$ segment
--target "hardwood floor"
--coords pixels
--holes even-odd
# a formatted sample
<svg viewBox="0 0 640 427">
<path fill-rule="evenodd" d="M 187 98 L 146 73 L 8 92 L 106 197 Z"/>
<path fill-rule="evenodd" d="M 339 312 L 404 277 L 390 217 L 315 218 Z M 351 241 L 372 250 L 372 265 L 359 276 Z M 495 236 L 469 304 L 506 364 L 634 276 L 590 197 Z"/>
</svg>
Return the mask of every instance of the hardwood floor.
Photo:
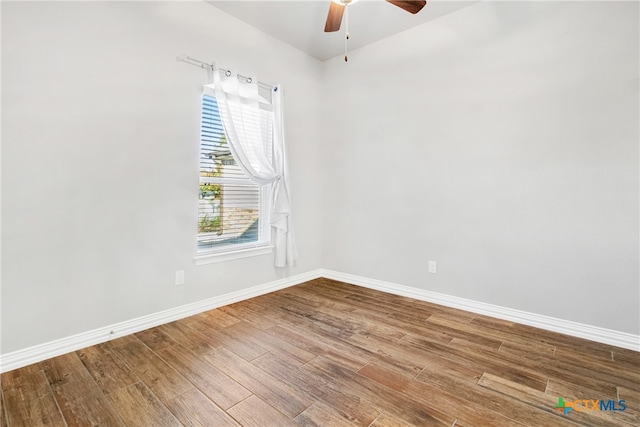
<svg viewBox="0 0 640 427">
<path fill-rule="evenodd" d="M 0 407 L 0 427 L 53 425 L 58 426 L 112 425 L 141 426 L 189 425 L 212 426 L 428 426 L 640 426 L 640 353 L 325 279 L 317 280 L 197 315 L 3 374 Z M 565 415 L 556 408 L 561 397 L 566 402 L 584 399 Z M 614 405 L 625 411 L 599 410 L 597 399 Z"/>
</svg>

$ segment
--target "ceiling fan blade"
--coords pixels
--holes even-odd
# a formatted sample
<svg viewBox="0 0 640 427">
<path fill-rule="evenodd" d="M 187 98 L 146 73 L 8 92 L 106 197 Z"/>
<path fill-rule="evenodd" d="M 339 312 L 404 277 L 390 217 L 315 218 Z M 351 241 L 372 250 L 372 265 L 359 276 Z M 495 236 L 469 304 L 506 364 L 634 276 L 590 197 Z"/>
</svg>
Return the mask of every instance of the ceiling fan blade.
<svg viewBox="0 0 640 427">
<path fill-rule="evenodd" d="M 339 30 L 340 28 L 345 6 L 336 3 L 330 0 L 330 5 L 324 31 L 327 32 L 334 32 Z"/>
<path fill-rule="evenodd" d="M 388 2 L 409 12 L 413 14 L 417 13 L 426 5 L 426 1 L 423 0 L 419 1 L 414 1 L 392 0 L 385 0 Z"/>
</svg>

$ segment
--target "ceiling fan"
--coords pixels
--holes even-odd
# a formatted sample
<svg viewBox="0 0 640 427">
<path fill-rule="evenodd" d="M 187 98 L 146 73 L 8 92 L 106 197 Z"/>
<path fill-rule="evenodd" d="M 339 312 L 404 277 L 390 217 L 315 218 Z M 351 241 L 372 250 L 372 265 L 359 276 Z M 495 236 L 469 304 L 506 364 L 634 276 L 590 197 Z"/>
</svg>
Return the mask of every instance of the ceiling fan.
<svg viewBox="0 0 640 427">
<path fill-rule="evenodd" d="M 334 32 L 339 30 L 340 28 L 344 12 L 346 7 L 357 0 L 331 0 L 324 31 L 327 32 Z M 410 1 L 396 0 L 386 0 L 386 1 L 411 13 L 414 14 L 418 13 L 426 4 L 425 0 Z"/>
</svg>

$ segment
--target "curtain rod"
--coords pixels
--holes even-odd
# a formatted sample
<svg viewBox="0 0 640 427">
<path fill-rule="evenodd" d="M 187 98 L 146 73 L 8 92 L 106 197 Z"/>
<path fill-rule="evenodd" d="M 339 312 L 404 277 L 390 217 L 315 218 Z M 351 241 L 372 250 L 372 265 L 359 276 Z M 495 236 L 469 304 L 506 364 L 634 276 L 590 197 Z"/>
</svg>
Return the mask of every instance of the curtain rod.
<svg viewBox="0 0 640 427">
<path fill-rule="evenodd" d="M 184 62 L 201 68 L 210 70 L 214 71 L 214 64 L 207 63 L 190 57 L 186 55 L 176 56 L 176 60 L 179 62 Z M 265 83 L 258 81 L 258 85 L 262 86 L 265 88 L 277 90 L 275 86 Z M 243 79 L 248 83 L 252 83 L 253 78 L 237 74 L 237 78 Z M 222 68 L 218 68 L 219 70 L 224 72 L 227 77 L 232 75 L 232 71 Z"/>
</svg>

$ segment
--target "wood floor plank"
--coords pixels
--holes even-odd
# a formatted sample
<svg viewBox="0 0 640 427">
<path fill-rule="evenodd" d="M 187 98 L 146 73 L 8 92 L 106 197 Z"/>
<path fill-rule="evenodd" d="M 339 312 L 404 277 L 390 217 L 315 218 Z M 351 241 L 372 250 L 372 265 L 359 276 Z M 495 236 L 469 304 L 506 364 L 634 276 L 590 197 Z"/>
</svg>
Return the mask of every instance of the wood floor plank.
<svg viewBox="0 0 640 427">
<path fill-rule="evenodd" d="M 568 346 L 561 345 L 557 345 L 557 347 L 554 355 L 556 358 L 571 361 L 576 361 L 584 358 L 585 354 L 584 352 Z M 586 356 L 591 360 L 603 362 L 608 366 L 613 363 L 613 354 L 612 350 L 606 351 L 601 350 L 597 351 L 590 350 Z"/>
<path fill-rule="evenodd" d="M 498 353 L 496 349 L 492 349 L 486 346 L 480 346 L 473 342 L 469 342 L 455 338 L 447 346 L 458 349 L 469 355 L 471 359 L 476 363 L 486 366 L 485 372 L 493 373 L 520 383 L 540 391 L 544 391 L 546 387 L 548 378 L 547 376 L 538 372 L 536 368 L 521 362 L 519 366 L 514 366 L 499 360 L 494 363 L 490 363 L 490 358 L 486 357 L 487 353 L 494 354 Z"/>
<path fill-rule="evenodd" d="M 637 420 L 637 425 L 640 425 L 640 392 L 622 387 L 618 387 L 618 391 L 616 400 L 624 400 L 627 408 L 625 410 L 632 419 Z"/>
<path fill-rule="evenodd" d="M 565 343 L 560 338 L 561 334 L 552 335 L 541 333 L 539 329 L 514 323 L 510 325 L 499 322 L 488 322 L 481 319 L 475 319 L 470 322 L 488 328 L 494 333 L 498 332 L 505 333 L 506 341 L 522 345 L 545 347 L 543 346 L 554 347 Z"/>
<path fill-rule="evenodd" d="M 164 403 L 194 387 L 191 383 L 176 371 L 176 369 L 168 364 L 136 338 L 135 336 L 131 335 L 114 340 L 109 343 L 111 348 L 127 365 L 153 392 Z"/>
<path fill-rule="evenodd" d="M 631 350 L 614 347 L 612 348 L 613 358 L 614 362 L 621 365 L 635 370 L 640 369 L 640 352 L 636 352 Z"/>
<path fill-rule="evenodd" d="M 158 351 L 176 344 L 176 342 L 160 328 L 155 327 L 134 334 L 137 338 L 149 348 L 154 351 Z"/>
<path fill-rule="evenodd" d="M 303 286 L 296 286 L 283 290 L 283 294 L 290 296 L 297 296 L 312 303 L 316 307 L 331 307 L 337 309 L 345 310 L 349 312 L 354 310 L 356 308 L 344 301 L 344 294 L 339 295 L 337 298 L 331 298 L 329 293 L 324 292 L 320 293 L 314 288 Z"/>
<path fill-rule="evenodd" d="M 59 409 L 63 416 L 68 426 L 93 425 L 122 425 L 122 421 L 109 402 L 103 392 L 97 384 L 76 353 L 69 353 L 45 361 L 40 364 L 48 380 Z"/>
<path fill-rule="evenodd" d="M 3 374 L 0 378 L 2 392 L 0 397 L 2 410 L 0 425 L 23 426 L 64 426 L 65 422 L 55 401 L 48 380 L 41 369 L 39 364 L 33 364 Z"/>
<path fill-rule="evenodd" d="M 0 427 L 7 427 L 7 419 L 5 409 L 4 397 L 0 386 Z M 0 379 L 0 383 L 1 385 L 1 381 Z"/>
<path fill-rule="evenodd" d="M 367 350 L 371 352 L 370 360 L 378 360 L 414 376 L 421 372 L 427 362 L 427 355 L 414 349 L 403 346 L 404 342 L 390 342 L 370 334 L 358 334 L 353 335 L 349 340 L 353 345 L 359 347 L 362 351 Z"/>
<path fill-rule="evenodd" d="M 279 309 L 282 317 L 288 317 L 292 321 L 297 323 L 302 322 L 308 327 L 318 333 L 345 339 L 348 338 L 357 327 L 353 322 L 347 321 L 342 321 L 334 316 L 327 315 L 317 311 L 312 311 L 307 307 L 292 303 L 285 303 Z"/>
<path fill-rule="evenodd" d="M 194 329 L 208 334 L 212 331 L 219 331 L 236 323 L 241 321 L 241 320 L 219 309 L 215 309 L 213 310 L 207 311 L 191 317 L 190 320 L 189 326 Z"/>
<path fill-rule="evenodd" d="M 598 394 L 606 395 L 610 395 L 615 388 L 614 379 L 605 377 L 605 379 L 597 375 L 591 375 L 592 369 L 590 369 L 588 364 L 577 365 L 560 361 L 554 358 L 549 359 L 548 357 L 530 354 L 526 359 L 528 364 L 533 363 L 539 372 L 547 375 L 551 380 L 560 381 L 567 386 L 579 388 L 584 387 L 594 391 Z M 511 362 L 517 360 L 523 360 L 523 358 L 509 356 L 504 356 L 507 362 Z"/>
<path fill-rule="evenodd" d="M 617 399 L 621 399 L 625 400 L 631 404 L 629 405 L 640 411 L 640 392 L 622 387 L 618 387 Z"/>
<path fill-rule="evenodd" d="M 12 401 L 23 400 L 32 400 L 40 398 L 46 395 L 50 394 L 49 383 L 43 372 L 41 370 L 38 364 L 33 364 L 25 367 L 4 373 L 0 377 L 0 382 L 2 386 L 2 393 L 6 399 L 11 399 Z"/>
<path fill-rule="evenodd" d="M 268 304 L 264 305 L 263 300 L 264 294 L 263 296 L 259 296 L 251 299 L 242 301 L 241 305 L 255 313 L 259 314 L 270 311 Z"/>
<path fill-rule="evenodd" d="M 386 412 L 383 412 L 371 425 L 371 427 L 406 427 L 407 425 L 406 421 L 394 417 Z"/>
<path fill-rule="evenodd" d="M 60 381 L 51 385 L 57 402 L 66 422 L 69 427 L 74 426 L 98 425 L 113 426 L 124 426 L 124 424 L 104 394 L 96 384 L 91 376 L 87 372 L 87 376 L 77 377 L 71 381 Z"/>
<path fill-rule="evenodd" d="M 167 407 L 182 424 L 186 426 L 196 426 L 235 427 L 240 426 L 233 418 L 216 405 L 201 392 L 195 388 L 167 402 Z"/>
<path fill-rule="evenodd" d="M 126 365 L 122 360 L 113 354 L 109 347 L 105 343 L 80 350 L 77 353 L 82 363 L 105 394 L 115 390 L 132 385 L 140 380 Z"/>
<path fill-rule="evenodd" d="M 428 317 L 426 323 L 437 325 L 441 330 L 456 338 L 475 343 L 495 350 L 499 349 L 506 337 L 499 334 L 495 334 L 485 328 L 479 327 L 473 324 L 457 321 L 437 315 Z"/>
<path fill-rule="evenodd" d="M 403 314 L 414 316 L 418 319 L 425 320 L 432 315 L 436 314 L 460 321 L 470 322 L 476 315 L 465 311 L 442 307 L 435 304 L 424 301 L 420 301 L 405 297 L 393 295 L 380 299 L 380 295 L 379 291 L 366 290 L 359 292 L 355 292 L 346 299 L 349 301 L 357 301 L 361 305 L 372 304 L 381 308 L 391 309 L 390 315 Z"/>
<path fill-rule="evenodd" d="M 351 292 L 336 289 L 330 290 L 323 286 L 323 287 L 311 289 L 302 287 L 306 292 L 313 293 L 321 293 L 326 302 L 325 305 L 333 305 L 340 306 L 346 304 L 348 311 L 353 311 L 361 306 L 365 306 L 366 302 L 352 301 L 348 298 L 359 296 Z M 391 307 L 382 303 L 374 304 L 368 306 L 370 311 L 385 316 L 395 312 Z M 334 295 L 331 294 L 333 290 Z"/>
<path fill-rule="evenodd" d="M 255 327 L 262 330 L 268 329 L 277 325 L 274 322 L 270 321 L 264 317 L 245 306 L 240 303 L 236 303 L 228 306 L 221 307 L 220 310 L 232 316 L 242 320 L 249 323 Z"/>
<path fill-rule="evenodd" d="M 351 393 L 339 385 L 328 382 L 321 376 L 317 376 L 313 372 L 303 371 L 301 367 L 285 362 L 281 356 L 276 356 L 269 353 L 253 361 L 252 363 L 295 388 L 303 395 L 315 398 L 334 409 L 337 415 L 358 426 L 368 426 L 380 415 L 381 411 L 370 403 Z"/>
<path fill-rule="evenodd" d="M 329 301 L 325 298 L 316 298 L 313 292 L 306 292 L 302 289 L 294 288 L 287 288 L 280 292 L 269 296 L 272 300 L 281 301 L 285 304 L 301 305 L 316 309 L 323 307 L 329 308 L 337 303 Z"/>
<path fill-rule="evenodd" d="M 430 325 L 434 325 L 439 330 L 444 332 L 453 337 L 453 339 L 460 341 L 465 341 L 496 350 L 502 345 L 503 339 L 492 336 L 486 333 L 482 334 L 481 329 L 475 325 L 455 321 L 437 316 L 431 316 L 426 322 Z"/>
<path fill-rule="evenodd" d="M 342 328 L 316 321 L 307 317 L 305 312 L 298 307 L 285 303 L 276 302 L 271 304 L 271 311 L 262 311 L 262 315 L 279 326 L 285 326 L 289 325 L 293 329 L 298 329 L 303 326 L 306 331 L 334 337 L 335 338 L 348 338 L 351 333 Z"/>
<path fill-rule="evenodd" d="M 303 334 L 295 331 L 295 326 L 287 323 L 286 327 L 278 326 L 265 331 L 268 335 L 280 338 L 309 352 L 317 355 L 322 354 L 326 357 L 332 358 L 343 364 L 349 365 L 352 370 L 356 371 L 368 363 L 371 357 L 370 353 L 360 351 L 360 349 L 339 340 L 331 340 L 322 335 L 309 331 Z"/>
<path fill-rule="evenodd" d="M 227 409 L 248 397 L 251 392 L 217 368 L 204 360 L 198 357 L 182 346 L 179 345 L 167 348 L 158 353 L 159 355 L 192 383 L 210 399 L 223 409 Z"/>
<path fill-rule="evenodd" d="M 72 352 L 42 362 L 38 365 L 43 371 L 50 385 L 61 384 L 81 379 L 89 375 L 88 371 L 81 361 L 76 353 Z"/>
<path fill-rule="evenodd" d="M 497 352 L 484 348 L 467 346 L 466 351 L 480 363 L 492 368 L 487 372 L 500 375 L 504 377 L 506 372 L 512 371 L 511 367 L 518 367 L 511 379 L 515 381 L 526 380 L 527 375 L 532 372 L 548 378 L 553 378 L 575 384 L 588 386 L 594 390 L 601 390 L 605 394 L 614 385 L 628 386 L 633 389 L 638 388 L 638 384 L 631 376 L 627 376 L 625 372 L 601 372 L 589 366 L 584 362 L 578 363 L 561 360 L 554 357 L 550 358 L 544 355 L 533 353 L 526 355 L 515 355 Z M 499 366 L 506 367 L 506 370 L 500 371 Z M 460 343 L 459 347 L 464 348 L 464 343 Z M 594 367 L 599 365 L 594 359 Z M 518 371 L 525 371 L 520 375 Z"/>
<path fill-rule="evenodd" d="M 619 377 L 623 372 L 623 376 L 630 379 L 636 384 L 640 384 L 640 367 L 629 367 L 623 371 L 618 363 L 612 360 L 612 351 L 609 358 L 601 357 L 601 355 L 595 355 L 588 353 L 579 352 L 572 349 L 567 349 L 559 345 L 554 355 L 554 359 L 571 364 L 582 365 L 587 363 L 601 374 L 607 377 Z"/>
<path fill-rule="evenodd" d="M 19 400 L 14 396 L 6 401 L 5 425 L 13 427 L 57 426 L 67 426 L 52 394 L 48 394 L 36 399 L 24 400 Z"/>
<path fill-rule="evenodd" d="M 391 300 L 381 300 L 373 296 L 369 296 L 355 293 L 346 297 L 346 301 L 360 308 L 372 310 L 374 313 L 381 314 L 391 317 L 395 314 L 403 313 L 407 315 L 414 316 L 418 319 L 425 320 L 433 313 L 420 309 L 416 309 L 416 307 L 412 305 L 409 306 L 395 303 Z"/>
<path fill-rule="evenodd" d="M 345 329 L 338 332 L 331 332 L 332 326 L 322 323 L 322 321 L 317 322 L 306 317 L 300 312 L 299 317 L 290 318 L 290 314 L 279 313 L 279 321 L 294 330 L 302 324 L 306 327 L 304 328 L 312 330 L 312 334 L 307 333 L 307 335 L 316 335 L 315 341 L 326 345 L 334 350 L 338 350 L 339 355 L 337 355 L 336 360 L 343 358 L 347 355 L 351 358 L 358 358 L 355 362 L 354 371 L 363 366 L 370 358 L 375 357 L 375 353 L 361 345 L 358 345 L 353 339 L 353 333 Z M 319 350 L 310 350 L 315 353 Z"/>
<path fill-rule="evenodd" d="M 316 402 L 293 419 L 294 422 L 299 425 L 311 427 L 324 427 L 328 426 L 335 427 L 353 427 L 353 424 L 337 414 L 335 410 L 320 402 Z"/>
<path fill-rule="evenodd" d="M 258 397 L 253 395 L 228 410 L 229 413 L 242 425 L 246 427 L 254 427 L 275 426 L 284 427 L 297 425 L 294 422 L 264 402 Z"/>
<path fill-rule="evenodd" d="M 478 314 L 474 314 L 473 319 L 469 323 L 483 326 L 490 329 L 498 325 L 507 328 L 512 327 L 515 323 L 511 321 L 492 317 L 486 315 Z"/>
<path fill-rule="evenodd" d="M 464 383 L 457 379 L 426 368 L 416 379 L 428 385 L 432 385 L 443 392 L 455 394 L 458 398 L 462 398 L 469 402 L 480 403 L 485 410 L 491 411 L 515 422 L 529 427 L 568 426 L 574 426 L 572 422 L 557 417 L 553 414 L 549 414 L 535 407 L 528 405 L 510 397 L 482 387 L 469 387 Z"/>
<path fill-rule="evenodd" d="M 246 322 L 242 321 L 226 328 L 222 331 L 225 335 L 253 344 L 271 352 L 280 353 L 291 357 L 304 363 L 314 358 L 315 354 L 310 352 L 272 335 L 266 335 L 264 331 L 256 328 Z"/>
<path fill-rule="evenodd" d="M 143 366 L 147 364 L 149 359 L 153 357 L 156 354 L 134 335 L 127 335 L 111 341 L 107 343 L 108 348 L 120 357 L 127 363 L 129 367 L 134 368 L 138 366 Z"/>
<path fill-rule="evenodd" d="M 548 358 L 553 358 L 556 347 L 548 344 L 542 343 L 503 341 L 503 342 L 498 351 L 502 353 L 511 354 L 520 357 L 527 357 L 532 354 Z"/>
<path fill-rule="evenodd" d="M 131 426 L 135 425 L 160 427 L 161 426 L 180 426 L 182 425 L 173 415 L 143 383 L 139 382 L 132 385 L 112 391 L 107 397 L 110 402 L 127 426 Z"/>
<path fill-rule="evenodd" d="M 187 321 L 182 320 L 177 321 L 165 324 L 158 327 L 161 331 L 170 336 L 172 339 L 191 351 L 198 356 L 202 356 L 206 354 L 215 352 L 215 347 L 209 344 L 211 341 L 204 335 L 196 331 L 189 326 Z"/>
<path fill-rule="evenodd" d="M 554 378 L 550 378 L 547 385 L 545 392 L 551 396 L 560 397 L 571 400 L 582 399 L 592 399 L 596 398 L 609 399 L 618 399 L 618 388 L 614 385 L 609 385 L 608 390 L 604 390 L 601 388 L 595 390 L 583 384 L 575 384 L 557 380 Z"/>
<path fill-rule="evenodd" d="M 409 334 L 400 341 L 404 341 L 421 350 L 432 357 L 450 360 L 472 371 L 485 371 L 507 375 L 511 378 L 528 383 L 532 386 L 543 389 L 546 385 L 546 377 L 537 374 L 535 370 L 530 369 L 526 370 L 519 362 L 515 364 L 509 364 L 496 357 L 488 357 L 483 355 L 482 351 L 490 351 L 489 349 L 473 346 L 463 345 L 464 341 L 458 340 L 457 344 L 463 348 L 458 348 L 450 343 L 446 346 L 426 340 L 420 338 Z"/>
<path fill-rule="evenodd" d="M 393 327 L 386 323 L 381 323 L 371 322 L 370 317 L 357 312 L 347 303 L 341 301 L 328 303 L 325 298 L 314 298 L 314 296 L 306 293 L 298 293 L 294 295 L 287 294 L 287 304 L 299 307 L 306 317 L 332 325 L 339 325 L 340 328 L 353 332 L 364 331 L 364 330 L 389 339 L 397 339 L 402 337 L 405 333 L 401 328 Z M 319 301 L 325 301 L 321 304 Z"/>
<path fill-rule="evenodd" d="M 373 313 L 369 310 L 363 309 L 356 309 L 354 313 L 365 313 L 372 322 L 390 325 L 402 330 L 405 334 L 410 333 L 414 334 L 426 339 L 445 344 L 451 341 L 453 337 L 442 330 L 428 325 L 424 319 L 420 319 L 410 315 L 402 313 L 395 313 L 392 315 L 383 316 Z"/>
<path fill-rule="evenodd" d="M 394 370 L 390 368 L 384 368 L 379 362 L 371 362 L 360 369 L 357 373 L 373 380 L 391 389 L 402 392 L 408 388 L 410 382 L 413 380 L 414 376 L 408 375 L 404 372 L 398 370 Z"/>
<path fill-rule="evenodd" d="M 338 383 L 341 387 L 355 395 L 360 396 L 393 415 L 412 425 L 435 425 L 450 426 L 454 418 L 431 406 L 422 404 L 411 397 L 395 391 L 368 378 L 338 365 L 333 361 L 320 356 L 302 367 L 303 371 L 311 372 L 328 382 L 330 381 Z"/>
<path fill-rule="evenodd" d="M 481 366 L 471 364 L 461 363 L 441 357 L 435 354 L 430 354 L 426 361 L 425 367 L 464 381 L 475 385 L 484 372 Z"/>
<path fill-rule="evenodd" d="M 209 345 L 210 346 L 216 349 L 224 347 L 232 351 L 245 359 L 245 360 L 250 361 L 266 353 L 267 350 L 256 344 L 230 336 L 224 333 L 224 328 L 211 329 L 205 322 L 199 320 L 189 324 L 189 327 L 201 333 L 206 338 Z"/>
<path fill-rule="evenodd" d="M 454 420 L 462 418 L 473 425 L 485 425 L 511 427 L 515 425 L 521 425 L 513 420 L 488 410 L 479 405 L 456 396 L 454 392 L 443 391 L 423 382 L 414 380 L 408 377 L 402 377 L 398 372 L 394 372 L 376 363 L 372 363 L 363 368 L 359 373 L 381 384 L 400 392 L 404 393 L 413 398 L 439 408 L 444 412 L 451 415 Z"/>
<path fill-rule="evenodd" d="M 323 279 L 308 282 L 296 287 L 307 292 L 316 293 L 322 295 L 322 297 L 330 301 L 345 302 L 346 297 L 354 295 L 353 290 L 346 288 L 342 285 L 334 287 L 327 283 Z M 353 306 L 351 307 L 355 308 L 357 307 Z"/>
<path fill-rule="evenodd" d="M 523 347 L 530 348 L 534 351 L 550 354 L 555 351 L 556 345 L 547 342 L 543 340 L 535 340 L 530 337 L 525 335 L 520 331 L 513 330 L 515 324 L 511 322 L 507 322 L 499 319 L 493 319 L 485 317 L 475 317 L 468 325 L 478 328 L 477 330 L 486 336 L 503 341 L 503 345 L 507 344 L 511 344 L 517 347 Z"/>
<path fill-rule="evenodd" d="M 623 355 L 613 350 L 613 365 L 621 372 L 633 372 L 637 373 L 640 372 L 640 353 L 639 351 L 637 358 L 630 355 Z M 636 391 L 640 392 L 640 389 L 636 389 Z"/>
<path fill-rule="evenodd" d="M 208 356 L 206 360 L 216 367 L 274 408 L 278 410 L 282 413 L 292 418 L 299 414 L 313 404 L 313 400 L 301 395 L 293 388 L 254 365 L 246 361 L 240 357 L 225 349 L 222 349 L 213 355 Z"/>
<path fill-rule="evenodd" d="M 580 352 L 598 355 L 598 357 L 606 359 L 611 351 L 615 349 L 612 346 L 605 344 L 559 333 L 516 323 L 509 329 L 515 334 L 520 334 L 526 337 L 548 343 L 552 345 L 570 347 Z"/>
</svg>

